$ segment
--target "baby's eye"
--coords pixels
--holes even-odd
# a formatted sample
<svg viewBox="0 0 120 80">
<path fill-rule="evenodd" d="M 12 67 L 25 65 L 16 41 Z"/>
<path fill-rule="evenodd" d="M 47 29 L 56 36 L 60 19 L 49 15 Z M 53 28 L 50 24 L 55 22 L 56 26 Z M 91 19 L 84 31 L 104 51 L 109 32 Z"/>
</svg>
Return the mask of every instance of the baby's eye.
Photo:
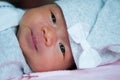
<svg viewBox="0 0 120 80">
<path fill-rule="evenodd" d="M 54 24 L 56 23 L 56 18 L 52 12 L 51 13 L 51 17 Z"/>
<path fill-rule="evenodd" d="M 61 43 L 59 43 L 59 45 L 60 49 L 64 56 L 65 52 L 65 48 L 63 44 Z"/>
</svg>

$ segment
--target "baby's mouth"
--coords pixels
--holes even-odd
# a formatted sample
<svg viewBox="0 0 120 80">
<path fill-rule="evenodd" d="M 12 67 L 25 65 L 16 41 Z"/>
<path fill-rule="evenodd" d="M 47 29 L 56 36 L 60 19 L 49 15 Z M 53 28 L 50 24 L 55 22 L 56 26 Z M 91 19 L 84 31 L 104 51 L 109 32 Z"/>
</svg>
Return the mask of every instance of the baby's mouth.
<svg viewBox="0 0 120 80">
<path fill-rule="evenodd" d="M 31 35 L 33 43 L 35 49 L 38 50 L 37 45 L 37 41 L 36 37 L 32 31 L 31 30 Z"/>
</svg>

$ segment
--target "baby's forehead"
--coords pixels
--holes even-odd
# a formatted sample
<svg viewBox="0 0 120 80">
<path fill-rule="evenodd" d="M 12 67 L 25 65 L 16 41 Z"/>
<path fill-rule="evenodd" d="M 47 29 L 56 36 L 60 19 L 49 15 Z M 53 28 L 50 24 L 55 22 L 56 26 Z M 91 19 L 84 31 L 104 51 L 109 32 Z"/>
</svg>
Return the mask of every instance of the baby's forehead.
<svg viewBox="0 0 120 80">
<path fill-rule="evenodd" d="M 57 4 L 50 4 L 48 5 L 41 6 L 39 7 L 33 8 L 26 10 L 24 16 L 23 14 L 23 19 L 29 18 L 30 19 L 37 19 L 41 17 L 41 16 L 45 18 L 46 17 L 51 19 L 51 14 L 52 12 L 55 16 L 57 20 L 58 21 L 62 21 L 60 20 L 65 21 L 62 19 L 63 18 L 63 14 L 61 9 L 60 8 Z M 61 17 L 61 18 L 60 18 L 60 17 Z"/>
<path fill-rule="evenodd" d="M 27 15 L 31 15 L 32 16 L 37 13 L 42 14 L 44 13 L 42 12 L 48 13 L 50 11 L 58 9 L 55 7 L 58 7 L 54 5 L 56 4 L 51 4 L 53 5 L 50 4 L 48 5 L 46 5 L 34 8 L 29 9 L 25 11 L 25 17 Z"/>
</svg>

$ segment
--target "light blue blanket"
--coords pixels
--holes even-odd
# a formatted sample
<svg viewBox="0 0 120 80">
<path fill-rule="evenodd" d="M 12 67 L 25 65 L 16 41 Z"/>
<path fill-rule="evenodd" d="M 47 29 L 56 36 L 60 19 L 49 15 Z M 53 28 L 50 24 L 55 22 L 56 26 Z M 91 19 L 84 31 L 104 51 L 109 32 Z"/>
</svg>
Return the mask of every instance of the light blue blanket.
<svg viewBox="0 0 120 80">
<path fill-rule="evenodd" d="M 24 73 L 29 73 L 30 71 L 29 67 L 28 66 L 25 61 L 24 57 L 23 56 L 17 40 L 15 33 L 15 26 L 18 25 L 20 19 L 24 12 L 22 10 L 14 8 L 13 6 L 7 3 L 0 2 L 0 6 L 4 5 L 11 6 L 9 7 L 3 7 L 5 8 L 0 7 L 0 80 L 4 80 L 10 78 L 20 75 L 21 75 Z M 113 55 L 115 53 L 120 53 L 120 0 L 102 0 L 104 4 L 102 6 L 100 10 L 99 8 L 99 12 L 98 14 L 95 18 L 95 20 L 91 21 L 91 19 L 88 19 L 89 17 L 82 16 L 80 17 L 84 20 L 80 20 L 83 21 L 87 23 L 87 19 L 89 21 L 88 23 L 90 24 L 91 22 L 92 27 L 89 34 L 87 38 L 87 40 L 92 47 L 97 48 L 101 48 L 105 47 L 110 49 L 112 51 L 108 53 L 111 53 L 109 57 L 107 54 L 105 57 L 107 56 L 107 59 L 111 57 L 111 55 L 114 60 L 112 61 L 119 59 L 120 57 L 120 56 Z M 89 13 L 85 12 L 87 14 L 93 13 L 91 12 Z M 117 45 L 117 46 L 115 45 L 116 43 Z M 115 56 L 114 59 L 113 56 L 114 56 Z M 84 9 L 83 7 L 82 9 Z M 103 53 L 105 53 L 104 51 Z M 94 21 L 96 22 L 93 22 Z M 113 46 L 110 46 L 111 45 Z M 110 47 L 107 47 L 108 46 Z"/>
<path fill-rule="evenodd" d="M 97 18 L 95 23 L 89 35 L 88 39 L 87 39 L 92 46 L 97 48 L 110 45 L 115 44 L 119 44 L 120 46 L 120 0 L 106 0 L 106 2 L 103 7 L 100 11 Z"/>
<path fill-rule="evenodd" d="M 16 27 L 14 26 L 17 26 L 21 18 L 21 17 L 24 13 L 24 11 L 13 7 L 12 5 L 4 2 L 0 2 L 0 80 L 4 80 L 13 78 L 14 77 L 19 76 L 25 73 L 29 73 L 30 71 L 30 69 L 27 64 L 23 56 L 21 49 L 20 49 L 18 41 L 16 37 Z"/>
<path fill-rule="evenodd" d="M 87 67 L 87 68 L 91 67 L 89 64 L 94 63 L 98 64 L 94 66 L 91 66 L 94 67 L 98 66 L 100 61 L 100 65 L 111 63 L 116 61 L 120 59 L 120 0 L 68 0 L 58 0 L 56 3 L 60 6 L 63 12 L 66 22 L 69 34 L 70 37 L 72 38 L 70 42 L 71 44 L 73 56 L 77 65 L 78 69 L 80 64 L 80 67 L 83 62 L 84 66 L 83 68 Z M 100 55 L 102 59 L 101 61 L 96 59 L 96 62 L 95 59 L 98 56 L 92 56 L 95 52 L 96 50 Z M 88 45 L 89 45 L 91 49 L 88 50 Z M 83 56 L 84 56 L 82 60 L 80 60 L 82 55 Z M 92 51 L 93 48 L 95 50 L 93 53 Z M 82 52 L 87 52 L 84 54 L 82 54 Z M 84 36 L 82 35 L 79 34 L 84 34 Z M 82 25 L 82 29 L 80 28 Z M 70 29 L 71 27 L 71 31 Z M 90 62 L 92 63 L 89 63 Z M 88 66 L 85 66 L 86 65 Z"/>
<path fill-rule="evenodd" d="M 120 0 L 104 0 L 105 2 L 105 3 L 102 9 L 100 10 L 95 23 L 91 30 L 87 39 L 87 40 L 90 44 L 93 47 L 99 50 L 100 52 L 100 54 L 102 58 L 102 63 L 100 64 L 106 64 L 114 62 L 118 60 L 120 60 Z"/>
</svg>

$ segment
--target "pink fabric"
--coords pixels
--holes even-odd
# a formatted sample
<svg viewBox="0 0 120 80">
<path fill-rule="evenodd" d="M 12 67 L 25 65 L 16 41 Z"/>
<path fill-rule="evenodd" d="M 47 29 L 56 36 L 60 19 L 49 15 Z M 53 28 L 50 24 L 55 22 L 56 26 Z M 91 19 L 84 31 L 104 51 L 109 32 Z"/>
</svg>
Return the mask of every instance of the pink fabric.
<svg viewBox="0 0 120 80">
<path fill-rule="evenodd" d="M 60 71 L 56 71 L 44 72 L 34 73 L 28 74 L 21 76 L 20 76 L 9 80 L 29 80 L 27 79 L 32 80 L 120 80 L 120 61 L 117 62 L 113 64 L 106 65 L 91 69 L 79 70 L 74 70 L 70 71 L 68 70 Z"/>
</svg>

